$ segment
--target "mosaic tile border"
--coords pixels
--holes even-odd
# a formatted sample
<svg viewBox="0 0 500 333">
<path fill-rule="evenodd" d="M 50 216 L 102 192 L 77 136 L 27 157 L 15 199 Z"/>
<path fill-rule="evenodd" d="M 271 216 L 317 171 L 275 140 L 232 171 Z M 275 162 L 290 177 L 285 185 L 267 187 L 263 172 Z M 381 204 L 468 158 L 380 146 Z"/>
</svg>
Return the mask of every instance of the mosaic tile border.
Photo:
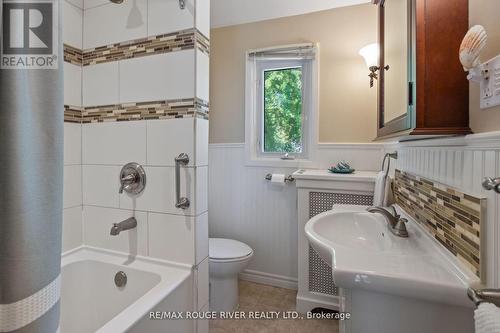
<svg viewBox="0 0 500 333">
<path fill-rule="evenodd" d="M 80 107 L 72 106 L 68 105 L 64 105 L 64 122 L 71 123 L 76 123 L 80 124 L 82 123 L 82 119 L 84 108 Z"/>
<path fill-rule="evenodd" d="M 67 44 L 64 44 L 64 61 L 78 66 L 82 66 L 83 62 L 84 55 L 82 50 L 71 46 Z"/>
<path fill-rule="evenodd" d="M 91 49 L 81 50 L 66 44 L 64 46 L 64 60 L 75 65 L 83 66 L 87 66 L 111 62 L 128 59 L 192 49 L 196 47 L 202 52 L 208 55 L 210 54 L 210 43 L 209 39 L 196 29 L 188 29 L 181 31 L 123 42 L 99 47 Z"/>
<path fill-rule="evenodd" d="M 209 106 L 208 102 L 198 99 L 190 99 L 184 99 L 129 103 L 111 105 L 87 107 L 77 107 L 65 105 L 64 120 L 66 122 L 87 124 L 88 123 L 127 121 L 150 120 L 196 117 L 209 120 Z"/>
<path fill-rule="evenodd" d="M 475 274 L 480 278 L 484 277 L 482 262 L 482 249 L 481 244 L 482 228 L 486 214 L 486 199 L 474 197 L 449 187 L 412 174 L 396 170 L 395 185 L 394 189 L 396 202 L 419 223 L 440 243 L 463 263 Z"/>
<path fill-rule="evenodd" d="M 196 39 L 197 47 L 200 51 L 204 53 L 208 56 L 210 56 L 210 40 L 198 30 L 196 30 Z"/>
</svg>

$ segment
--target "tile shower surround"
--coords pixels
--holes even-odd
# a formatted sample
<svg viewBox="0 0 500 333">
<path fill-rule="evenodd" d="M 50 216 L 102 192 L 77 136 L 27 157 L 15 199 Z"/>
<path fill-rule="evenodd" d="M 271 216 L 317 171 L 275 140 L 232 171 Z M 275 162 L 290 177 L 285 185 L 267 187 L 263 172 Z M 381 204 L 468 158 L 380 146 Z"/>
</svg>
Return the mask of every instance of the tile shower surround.
<svg viewBox="0 0 500 333">
<path fill-rule="evenodd" d="M 469 268 L 480 278 L 482 278 L 481 253 L 481 242 L 482 228 L 484 224 L 486 200 L 471 196 L 449 187 L 412 174 L 396 170 L 395 185 L 395 194 L 396 202 L 409 214 L 429 231 L 432 236 Z"/>
<path fill-rule="evenodd" d="M 81 50 L 66 44 L 64 46 L 64 61 L 79 66 L 87 66 L 134 58 L 192 49 L 196 47 L 208 56 L 210 51 L 209 39 L 196 29 L 187 29 L 182 31 L 113 44 L 85 50 Z M 89 123 L 113 121 L 128 121 L 196 117 L 208 119 L 209 111 L 209 103 L 199 98 L 168 100 L 86 107 L 79 107 L 65 104 L 64 113 L 64 121 L 74 123 Z"/>
</svg>

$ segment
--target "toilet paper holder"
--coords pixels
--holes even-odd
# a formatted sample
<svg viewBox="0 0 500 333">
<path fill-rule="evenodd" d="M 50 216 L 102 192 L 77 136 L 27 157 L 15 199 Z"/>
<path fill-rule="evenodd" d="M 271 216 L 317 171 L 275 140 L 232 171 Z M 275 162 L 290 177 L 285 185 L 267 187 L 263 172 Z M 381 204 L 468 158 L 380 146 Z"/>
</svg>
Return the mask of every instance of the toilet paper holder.
<svg viewBox="0 0 500 333">
<path fill-rule="evenodd" d="M 290 183 L 295 181 L 295 177 L 294 179 L 292 175 L 291 175 L 287 175 L 289 176 L 285 177 L 285 183 L 290 182 Z M 272 174 L 268 174 L 265 176 L 265 180 L 270 181 L 272 180 Z"/>
</svg>

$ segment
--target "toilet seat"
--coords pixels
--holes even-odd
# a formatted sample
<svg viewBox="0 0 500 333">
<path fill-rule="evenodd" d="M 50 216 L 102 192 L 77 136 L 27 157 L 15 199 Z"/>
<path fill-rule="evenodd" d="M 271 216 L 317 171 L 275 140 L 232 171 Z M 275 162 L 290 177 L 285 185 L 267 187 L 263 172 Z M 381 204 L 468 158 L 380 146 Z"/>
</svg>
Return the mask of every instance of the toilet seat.
<svg viewBox="0 0 500 333">
<path fill-rule="evenodd" d="M 241 242 L 234 240 L 229 239 L 213 238 L 209 238 L 209 260 L 216 262 L 226 262 L 243 261 L 247 259 L 253 255 L 253 250 L 247 245 Z"/>
<path fill-rule="evenodd" d="M 213 263 L 234 263 L 246 261 L 252 257 L 253 256 L 253 252 L 248 255 L 244 257 L 227 259 L 219 259 L 209 258 L 209 261 Z"/>
</svg>

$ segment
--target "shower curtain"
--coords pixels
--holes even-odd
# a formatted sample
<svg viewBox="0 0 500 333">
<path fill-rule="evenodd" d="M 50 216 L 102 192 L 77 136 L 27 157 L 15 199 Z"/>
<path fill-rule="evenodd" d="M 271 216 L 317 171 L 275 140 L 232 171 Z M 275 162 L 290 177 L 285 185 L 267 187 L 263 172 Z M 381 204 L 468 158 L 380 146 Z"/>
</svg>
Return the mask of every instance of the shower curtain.
<svg viewBox="0 0 500 333">
<path fill-rule="evenodd" d="M 58 331 L 59 323 L 60 276 L 63 181 L 63 60 L 60 23 L 62 18 L 60 0 L 53 0 L 52 7 L 40 6 L 40 0 L 35 0 L 19 5 L 20 1 L 0 0 L 1 6 L 2 69 L 0 69 L 0 332 L 32 333 L 53 333 Z M 8 47 L 23 47 L 25 53 L 38 52 L 37 57 L 48 57 L 39 53 L 42 48 L 52 53 L 52 68 L 5 68 L 4 55 L 14 52 Z M 24 34 L 6 31 L 10 29 L 24 30 Z M 16 15 L 22 18 L 15 22 Z M 37 50 L 30 52 L 30 47 Z"/>
</svg>

